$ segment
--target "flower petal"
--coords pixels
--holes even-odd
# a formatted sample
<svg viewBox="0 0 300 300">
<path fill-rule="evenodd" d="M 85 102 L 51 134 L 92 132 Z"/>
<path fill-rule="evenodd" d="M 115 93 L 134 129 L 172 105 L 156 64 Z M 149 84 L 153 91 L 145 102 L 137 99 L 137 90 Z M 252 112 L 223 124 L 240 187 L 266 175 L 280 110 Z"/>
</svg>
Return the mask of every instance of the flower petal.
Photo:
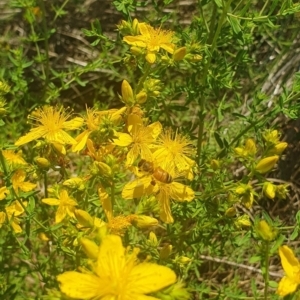
<svg viewBox="0 0 300 300">
<path fill-rule="evenodd" d="M 180 201 L 190 201 L 194 199 L 195 198 L 195 194 L 193 190 L 189 187 L 178 182 L 172 182 L 171 184 L 171 188 L 170 197 L 175 200 Z"/>
<path fill-rule="evenodd" d="M 31 129 L 29 133 L 28 133 L 24 136 L 19 138 L 15 143 L 16 146 L 20 146 L 24 144 L 28 143 L 34 140 L 36 140 L 44 136 L 47 132 L 44 127 L 40 127 L 32 129 Z"/>
<path fill-rule="evenodd" d="M 69 130 L 73 130 L 77 129 L 82 126 L 82 125 L 84 121 L 84 119 L 80 117 L 75 117 L 75 118 L 69 121 L 65 121 L 63 124 L 63 128 Z"/>
<path fill-rule="evenodd" d="M 132 142 L 132 138 L 129 134 L 125 133 L 117 133 L 118 139 L 113 139 L 115 145 L 122 146 L 122 147 L 130 145 Z"/>
<path fill-rule="evenodd" d="M 155 264 L 149 263 L 142 263 L 135 266 L 132 270 L 128 278 L 129 282 L 128 289 L 133 291 L 138 294 L 144 294 L 148 293 L 155 292 L 172 284 L 176 281 L 176 275 L 173 270 L 172 270 L 167 267 Z"/>
<path fill-rule="evenodd" d="M 96 272 L 99 277 L 104 277 L 113 278 L 117 279 L 120 275 L 120 273 L 125 265 L 126 262 L 125 257 L 125 249 L 122 244 L 121 237 L 114 235 L 107 235 L 103 240 L 101 244 L 99 249 L 99 253 L 97 263 Z"/>
<path fill-rule="evenodd" d="M 139 47 L 145 48 L 147 45 L 145 41 L 146 40 L 145 37 L 139 36 L 125 36 L 123 39 L 123 41 L 130 45 L 131 45 Z"/>
<path fill-rule="evenodd" d="M 277 290 L 277 294 L 281 296 L 285 296 L 289 294 L 294 292 L 297 289 L 298 283 L 292 280 L 288 277 L 284 276 L 279 283 Z"/>
<path fill-rule="evenodd" d="M 70 271 L 71 272 L 66 272 L 57 276 L 57 280 L 58 280 L 60 284 L 60 288 L 63 293 L 70 297 L 78 299 L 89 299 L 97 297 L 98 300 L 99 294 L 100 284 L 99 279 L 97 276 L 90 274 L 83 274 L 78 272 Z"/>
<path fill-rule="evenodd" d="M 284 245 L 279 248 L 279 254 L 281 259 L 281 263 L 284 270 L 287 276 L 292 279 L 296 277 L 294 276 L 299 276 L 300 269 L 300 265 L 298 260 L 295 256 L 293 252 L 288 246 Z"/>
<path fill-rule="evenodd" d="M 43 201 L 42 202 L 49 205 L 59 205 L 60 203 L 61 202 L 57 199 L 53 198 L 45 198 L 41 200 Z"/>
</svg>

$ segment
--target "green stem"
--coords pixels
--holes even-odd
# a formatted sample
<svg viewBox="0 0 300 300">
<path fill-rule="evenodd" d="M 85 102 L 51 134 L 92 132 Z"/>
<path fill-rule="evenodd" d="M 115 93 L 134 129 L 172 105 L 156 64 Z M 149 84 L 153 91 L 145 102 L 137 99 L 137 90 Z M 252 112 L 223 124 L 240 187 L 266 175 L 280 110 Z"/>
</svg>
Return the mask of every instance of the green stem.
<svg viewBox="0 0 300 300">
<path fill-rule="evenodd" d="M 41 8 L 43 14 L 42 23 L 44 36 L 45 52 L 46 57 L 45 74 L 45 79 L 44 90 L 45 92 L 49 82 L 49 50 L 48 35 L 48 31 L 46 19 L 46 11 L 45 7 L 44 2 L 43 0 L 39 0 L 39 5 Z"/>
<path fill-rule="evenodd" d="M 43 173 L 44 177 L 44 190 L 45 198 L 48 198 L 48 181 L 47 172 L 45 172 Z"/>
<path fill-rule="evenodd" d="M 268 295 L 269 277 L 269 250 L 270 246 L 268 241 L 266 241 L 265 248 L 265 262 L 264 260 L 265 267 L 264 280 L 265 284 L 264 291 L 264 299 L 266 300 L 268 299 Z"/>
<path fill-rule="evenodd" d="M 223 7 L 223 11 L 221 16 L 216 30 L 213 39 L 210 49 L 210 54 L 207 59 L 207 61 L 205 65 L 203 70 L 201 83 L 202 89 L 206 85 L 208 74 L 209 69 L 211 65 L 211 61 L 216 47 L 217 41 L 219 36 L 226 17 L 227 16 L 227 12 L 229 8 L 232 1 L 233 0 L 229 0 L 225 6 Z M 204 110 L 205 108 L 206 101 L 204 92 L 202 92 L 202 93 L 199 100 L 199 124 L 198 133 L 197 152 L 197 156 L 199 165 L 201 164 L 200 160 L 203 138 L 204 126 L 204 122 L 206 114 Z M 214 10 L 211 19 L 213 24 L 216 17 L 217 10 Z M 209 40 L 212 38 L 213 28 L 212 29 L 211 27 L 210 32 Z"/>
</svg>

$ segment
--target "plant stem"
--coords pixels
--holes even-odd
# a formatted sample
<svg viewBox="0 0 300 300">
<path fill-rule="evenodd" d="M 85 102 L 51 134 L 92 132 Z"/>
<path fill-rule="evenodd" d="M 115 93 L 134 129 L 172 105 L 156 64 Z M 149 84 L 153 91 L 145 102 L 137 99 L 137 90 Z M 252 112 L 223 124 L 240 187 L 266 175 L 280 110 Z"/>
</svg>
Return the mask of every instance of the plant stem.
<svg viewBox="0 0 300 300">
<path fill-rule="evenodd" d="M 232 0 L 229 0 L 226 5 L 223 6 L 223 11 L 217 26 L 210 49 L 210 54 L 207 58 L 207 61 L 204 67 L 201 83 L 200 84 L 203 89 L 206 85 L 208 74 L 209 69 L 211 65 L 211 62 L 213 55 L 217 42 L 219 36 L 225 19 Z M 203 139 L 204 125 L 205 115 L 206 117 L 205 106 L 206 102 L 204 90 L 201 94 L 199 101 L 199 115 L 198 113 L 199 119 L 198 137 L 197 148 L 197 157 L 199 165 L 201 164 L 200 158 Z M 213 25 L 216 18 L 217 9 L 214 9 L 211 20 Z M 210 28 L 210 34 L 208 40 L 212 39 L 212 33 L 214 32 L 213 28 Z"/>
<path fill-rule="evenodd" d="M 269 250 L 270 246 L 268 241 L 266 241 L 265 246 L 265 262 L 264 260 L 265 265 L 264 282 L 265 280 L 264 295 L 264 299 L 266 300 L 268 299 L 268 295 L 269 277 Z"/>
</svg>

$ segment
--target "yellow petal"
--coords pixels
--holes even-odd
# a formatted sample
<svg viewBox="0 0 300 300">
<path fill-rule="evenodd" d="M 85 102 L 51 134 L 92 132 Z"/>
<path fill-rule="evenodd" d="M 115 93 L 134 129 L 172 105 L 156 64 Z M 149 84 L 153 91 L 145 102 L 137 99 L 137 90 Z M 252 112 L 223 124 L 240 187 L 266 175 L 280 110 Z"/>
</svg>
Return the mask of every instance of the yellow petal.
<svg viewBox="0 0 300 300">
<path fill-rule="evenodd" d="M 80 117 L 75 117 L 75 118 L 69 121 L 65 121 L 63 124 L 63 128 L 67 129 L 68 130 L 73 130 L 77 129 L 82 126 L 82 125 L 84 121 L 84 119 Z"/>
<path fill-rule="evenodd" d="M 5 187 L 7 186 L 4 186 L 0 188 L 0 200 L 2 200 L 6 198 L 6 196 L 10 194 L 9 190 Z"/>
<path fill-rule="evenodd" d="M 60 284 L 60 288 L 63 293 L 70 297 L 78 299 L 88 299 L 97 298 L 101 295 L 99 291 L 100 287 L 100 282 L 98 277 L 94 275 L 90 274 L 83 274 L 78 272 L 74 272 L 66 272 L 57 276 L 57 279 Z"/>
<path fill-rule="evenodd" d="M 293 252 L 288 246 L 284 245 L 279 248 L 279 254 L 281 259 L 281 263 L 284 270 L 286 274 L 289 278 L 295 278 L 295 276 L 299 276 L 300 270 L 300 265 L 298 260 L 295 256 Z"/>
<path fill-rule="evenodd" d="M 297 282 L 291 280 L 290 278 L 285 276 L 286 277 L 283 277 L 279 283 L 277 290 L 277 294 L 281 296 L 285 296 L 291 293 L 295 292 L 296 288 L 297 290 L 298 283 L 295 283 Z"/>
<path fill-rule="evenodd" d="M 122 197 L 125 199 L 142 198 L 140 197 L 148 195 L 153 192 L 154 186 L 151 184 L 152 180 L 151 176 L 145 176 L 145 177 L 137 179 L 126 184 L 123 189 L 122 192 Z"/>
<path fill-rule="evenodd" d="M 76 137 L 77 144 L 74 144 L 72 147 L 72 151 L 74 152 L 78 152 L 82 150 L 86 144 L 87 142 L 87 140 L 91 132 L 87 130 L 83 132 Z"/>
<path fill-rule="evenodd" d="M 127 146 L 129 146 L 132 142 L 132 138 L 129 134 L 123 133 L 117 133 L 118 139 L 113 139 L 115 145 L 122 146 L 122 147 Z"/>
<path fill-rule="evenodd" d="M 36 184 L 35 184 L 28 182 L 24 182 L 19 185 L 19 186 L 22 191 L 27 192 L 31 191 L 32 190 L 36 187 Z"/>
<path fill-rule="evenodd" d="M 175 200 L 180 201 L 190 201 L 194 199 L 195 198 L 195 194 L 193 190 L 189 187 L 178 182 L 172 182 L 171 185 L 171 190 L 170 197 Z"/>
<path fill-rule="evenodd" d="M 19 138 L 15 143 L 16 146 L 20 146 L 24 144 L 28 143 L 34 140 L 37 140 L 42 137 L 46 134 L 46 131 L 43 129 L 39 127 L 37 128 L 31 129 L 29 133 L 28 133 L 24 136 Z"/>
<path fill-rule="evenodd" d="M 148 52 L 146 55 L 146 59 L 149 64 L 151 64 L 155 63 L 156 59 L 156 57 L 155 53 L 151 52 Z"/>
<path fill-rule="evenodd" d="M 172 54 L 174 53 L 175 49 L 175 45 L 171 43 L 166 43 L 162 44 L 159 46 L 168 52 Z"/>
<path fill-rule="evenodd" d="M 125 36 L 123 39 L 123 41 L 130 45 L 139 47 L 144 48 L 148 45 L 145 42 L 145 38 L 140 36 Z"/>
<path fill-rule="evenodd" d="M 150 34 L 149 29 L 151 29 L 151 26 L 145 23 L 140 23 L 138 24 L 139 30 L 141 34 L 142 35 L 148 38 L 150 38 Z"/>
<path fill-rule="evenodd" d="M 53 198 L 45 198 L 41 200 L 43 201 L 42 202 L 49 205 L 59 205 L 60 203 L 61 202 L 57 199 Z"/>
<path fill-rule="evenodd" d="M 149 263 L 142 263 L 135 266 L 131 272 L 129 276 L 129 281 L 130 283 L 128 287 L 129 291 L 131 289 L 138 294 L 145 294 L 155 292 L 172 284 L 176 282 L 176 275 L 173 270 L 172 270 L 167 267 Z"/>
<path fill-rule="evenodd" d="M 153 137 L 154 138 L 156 139 L 161 132 L 162 130 L 162 126 L 160 122 L 158 121 L 156 122 L 155 122 L 149 125 L 148 128 L 151 128 L 152 132 L 151 133 Z"/>
<path fill-rule="evenodd" d="M 168 195 L 166 194 L 164 190 L 161 190 L 159 194 L 156 197 L 156 198 L 159 202 L 160 206 L 160 219 L 164 222 L 168 224 L 174 222 L 174 220 L 171 213 L 170 203 L 170 199 Z"/>
<path fill-rule="evenodd" d="M 99 253 L 97 263 L 96 274 L 97 272 L 98 276 L 111 278 L 109 277 L 113 276 L 115 278 L 119 278 L 120 274 L 124 267 L 126 262 L 125 255 L 125 249 L 122 244 L 121 237 L 114 235 L 107 235 L 103 240 L 101 244 L 99 249 Z"/>
</svg>

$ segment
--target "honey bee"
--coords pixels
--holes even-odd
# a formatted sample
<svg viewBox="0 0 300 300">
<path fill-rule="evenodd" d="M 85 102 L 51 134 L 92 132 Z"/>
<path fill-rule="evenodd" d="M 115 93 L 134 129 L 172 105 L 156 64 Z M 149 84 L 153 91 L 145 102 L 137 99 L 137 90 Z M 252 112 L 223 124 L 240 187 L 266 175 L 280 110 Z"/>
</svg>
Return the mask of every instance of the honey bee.
<svg viewBox="0 0 300 300">
<path fill-rule="evenodd" d="M 141 159 L 141 160 L 138 164 L 139 169 L 144 172 L 150 173 L 153 177 L 154 179 L 163 183 L 171 183 L 173 180 L 172 176 L 167 172 L 160 167 L 157 167 L 155 168 L 153 163 L 143 159 Z M 154 180 L 150 183 L 153 185 L 155 185 L 155 181 Z"/>
</svg>

